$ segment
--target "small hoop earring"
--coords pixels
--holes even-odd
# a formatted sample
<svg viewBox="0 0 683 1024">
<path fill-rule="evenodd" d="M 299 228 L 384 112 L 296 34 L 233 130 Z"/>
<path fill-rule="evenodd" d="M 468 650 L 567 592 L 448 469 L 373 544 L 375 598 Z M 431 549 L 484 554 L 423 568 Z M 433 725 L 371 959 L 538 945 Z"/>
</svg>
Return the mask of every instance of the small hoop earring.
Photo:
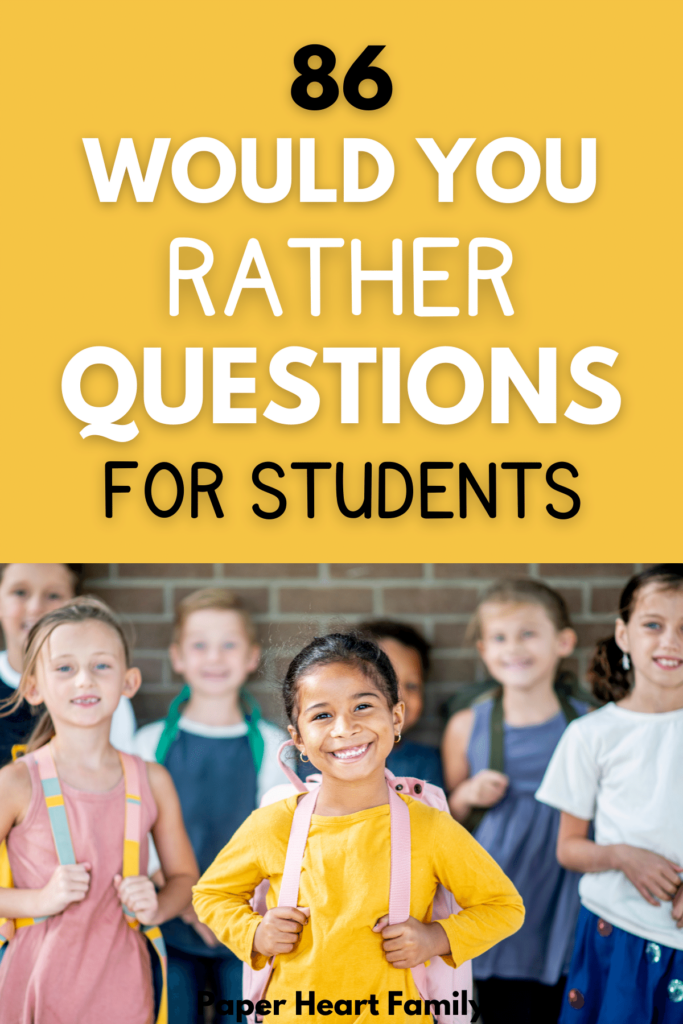
<svg viewBox="0 0 683 1024">
<path fill-rule="evenodd" d="M 305 763 L 307 763 L 311 760 L 302 752 L 299 752 L 299 756 L 301 761 Z"/>
<path fill-rule="evenodd" d="M 396 744 L 398 744 L 400 742 L 401 738 L 401 733 L 397 734 L 399 735 L 395 735 L 394 742 Z"/>
<path fill-rule="evenodd" d="M 624 652 L 622 656 L 621 662 L 623 670 L 627 671 L 631 668 L 631 663 L 629 655 L 627 652 Z"/>
</svg>

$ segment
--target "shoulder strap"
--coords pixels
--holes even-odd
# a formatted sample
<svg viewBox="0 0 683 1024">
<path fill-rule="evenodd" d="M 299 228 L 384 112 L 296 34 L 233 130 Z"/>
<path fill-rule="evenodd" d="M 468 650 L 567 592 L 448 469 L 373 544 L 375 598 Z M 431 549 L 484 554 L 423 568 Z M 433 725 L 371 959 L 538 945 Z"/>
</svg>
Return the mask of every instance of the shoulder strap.
<svg viewBox="0 0 683 1024">
<path fill-rule="evenodd" d="M 139 875 L 141 829 L 141 793 L 139 769 L 137 760 L 129 754 L 119 751 L 125 782 L 125 814 L 123 860 L 123 877 Z"/>
<path fill-rule="evenodd" d="M 308 792 L 298 803 L 294 813 L 288 844 L 282 882 L 278 902 L 278 906 L 297 907 L 301 870 L 306 845 L 312 817 L 320 790 L 317 786 L 316 789 Z"/>
<path fill-rule="evenodd" d="M 190 699 L 191 694 L 190 687 L 185 685 L 171 703 L 169 707 L 167 715 L 164 721 L 164 727 L 156 749 L 155 756 L 157 762 L 163 764 L 170 748 L 177 734 L 182 705 Z"/>
<path fill-rule="evenodd" d="M 503 690 L 500 686 L 493 696 L 493 702 L 490 719 L 489 739 L 490 743 L 488 768 L 504 773 L 504 723 L 503 700 Z M 474 808 L 463 824 L 473 835 L 486 815 L 488 808 Z"/>
<path fill-rule="evenodd" d="M 38 768 L 56 850 L 59 862 L 64 865 L 74 865 L 76 861 L 70 834 L 64 799 L 50 748 L 49 742 L 32 753 Z"/>
<path fill-rule="evenodd" d="M 556 690 L 556 695 L 567 723 L 568 724 L 579 717 L 578 712 L 566 694 L 560 690 Z"/>
</svg>

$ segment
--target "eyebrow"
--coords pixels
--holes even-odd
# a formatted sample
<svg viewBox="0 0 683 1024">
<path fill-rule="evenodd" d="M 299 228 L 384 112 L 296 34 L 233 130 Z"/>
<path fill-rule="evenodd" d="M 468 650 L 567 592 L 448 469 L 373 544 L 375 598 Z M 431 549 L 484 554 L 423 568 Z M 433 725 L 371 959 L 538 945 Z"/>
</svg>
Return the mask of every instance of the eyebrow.
<svg viewBox="0 0 683 1024">
<path fill-rule="evenodd" d="M 369 691 L 365 692 L 353 694 L 350 699 L 355 700 L 364 697 L 375 697 L 379 696 L 378 691 Z M 305 709 L 305 713 L 315 709 L 329 706 L 329 702 L 322 702 L 309 706 Z"/>
</svg>

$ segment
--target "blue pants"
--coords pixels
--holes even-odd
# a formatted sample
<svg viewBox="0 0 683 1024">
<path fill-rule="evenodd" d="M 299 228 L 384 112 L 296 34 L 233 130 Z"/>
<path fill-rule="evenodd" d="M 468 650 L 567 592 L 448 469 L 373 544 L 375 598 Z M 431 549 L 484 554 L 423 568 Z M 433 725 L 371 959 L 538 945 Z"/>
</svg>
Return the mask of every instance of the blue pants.
<svg viewBox="0 0 683 1024">
<path fill-rule="evenodd" d="M 234 954 L 218 957 L 204 957 L 191 955 L 168 947 L 168 984 L 169 1024 L 202 1024 L 204 1017 L 203 1012 L 199 1007 L 199 992 L 212 991 L 216 1000 L 240 1000 L 242 996 L 242 963 Z M 230 1017 L 222 1017 L 218 1020 L 230 1021 Z"/>
<path fill-rule="evenodd" d="M 582 906 L 579 917 L 574 950 L 559 1024 L 683 1024 L 683 951 L 642 939 L 604 921 Z"/>
</svg>

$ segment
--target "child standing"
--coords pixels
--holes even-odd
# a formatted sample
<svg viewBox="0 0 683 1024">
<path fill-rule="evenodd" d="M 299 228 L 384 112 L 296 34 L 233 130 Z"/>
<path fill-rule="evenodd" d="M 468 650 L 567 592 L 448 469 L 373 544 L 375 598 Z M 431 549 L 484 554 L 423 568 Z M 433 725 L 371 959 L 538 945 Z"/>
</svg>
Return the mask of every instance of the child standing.
<svg viewBox="0 0 683 1024">
<path fill-rule="evenodd" d="M 573 652 L 576 638 L 563 597 L 538 581 L 524 580 L 501 583 L 491 588 L 479 604 L 474 618 L 479 653 L 498 691 L 451 717 L 444 735 L 442 751 L 450 807 L 457 820 L 467 823 L 476 837 L 509 876 L 523 897 L 527 913 L 524 925 L 519 932 L 473 962 L 482 1016 L 486 1024 L 525 1024 L 530 1020 L 551 1024 L 559 1013 L 578 911 L 578 878 L 558 865 L 554 855 L 560 814 L 536 802 L 534 794 L 569 719 L 584 713 L 586 706 L 559 693 L 554 685 L 562 659 Z"/>
<path fill-rule="evenodd" d="M 100 1024 L 149 1024 L 154 1008 L 149 954 L 143 936 L 125 919 L 124 908 L 134 924 L 155 925 L 176 914 L 187 904 L 197 872 L 172 781 L 164 769 L 118 753 L 109 742 L 111 719 L 122 695 L 133 696 L 140 684 L 140 671 L 129 666 L 127 644 L 119 623 L 101 602 L 78 599 L 45 615 L 29 632 L 25 667 L 15 699 L 46 707 L 29 742 L 29 753 L 0 770 L 0 836 L 6 839 L 15 888 L 0 888 L 0 915 L 15 921 L 17 929 L 0 964 L 0 1024 L 96 1021 Z M 130 875 L 124 868 L 124 822 L 128 822 L 128 781 L 131 768 L 139 778 L 139 828 L 125 829 L 126 843 L 152 830 L 167 882 L 158 894 L 146 874 Z M 142 872 L 146 862 L 146 845 L 141 846 Z"/>
<path fill-rule="evenodd" d="M 82 565 L 62 564 L 11 563 L 0 566 L 0 621 L 7 649 L 0 652 L 0 710 L 5 702 L 13 702 L 21 677 L 26 639 L 31 628 L 43 614 L 60 607 L 80 592 Z M 30 704 L 23 701 L 16 704 L 10 712 L 0 717 L 0 766 L 10 761 L 12 746 L 26 742 L 36 722 Z M 130 751 L 135 728 L 135 717 L 129 699 L 123 696 L 112 718 L 111 742 L 118 749 Z"/>
<path fill-rule="evenodd" d="M 260 801 L 266 790 L 287 780 L 277 763 L 277 749 L 286 736 L 278 727 L 261 719 L 256 703 L 241 689 L 259 664 L 260 651 L 252 621 L 239 600 L 225 589 L 205 589 L 187 596 L 178 604 L 170 653 L 174 670 L 186 680 L 184 688 L 172 704 L 166 719 L 142 728 L 136 736 L 136 751 L 146 759 L 164 763 L 176 784 L 186 825 L 201 871 L 205 870 Z M 242 966 L 232 952 L 221 944 L 190 908 L 163 928 L 169 956 L 169 1024 L 187 1024 L 202 1020 L 198 994 L 212 987 L 217 999 L 241 999 Z"/>
<path fill-rule="evenodd" d="M 557 849 L 558 860 L 572 871 L 584 872 L 580 883 L 581 911 L 561 1021 L 589 1024 L 674 1024 L 683 1021 L 683 701 L 683 564 L 658 564 L 631 579 L 621 595 L 614 637 L 598 645 L 590 676 L 596 695 L 609 703 L 569 727 L 556 751 L 536 798 L 563 812 Z M 594 840 L 588 837 L 591 821 L 595 830 Z"/>
<path fill-rule="evenodd" d="M 336 1000 L 377 997 L 378 1011 L 353 1003 L 356 1021 L 394 1021 L 388 1010 L 388 991 L 399 991 L 404 1000 L 419 998 L 410 968 L 438 955 L 452 965 L 466 962 L 518 928 L 523 918 L 522 902 L 507 878 L 485 851 L 447 814 L 401 794 L 410 812 L 412 877 L 410 916 L 403 924 L 387 925 L 390 865 L 390 809 L 384 762 L 403 729 L 404 705 L 399 699 L 396 675 L 387 656 L 372 642 L 346 633 L 314 639 L 290 664 L 282 690 L 291 735 L 302 757 L 308 757 L 323 776 L 303 858 L 298 901 L 300 908 L 276 907 L 297 795 L 255 810 L 195 887 L 194 903 L 199 916 L 246 962 L 259 969 L 276 956 L 267 999 L 285 999 L 278 1016 L 286 1022 L 297 1020 L 294 995 L 298 991 L 329 1001 L 329 1013 Z M 445 920 L 430 922 L 429 910 L 439 882 L 447 886 L 463 909 Z M 248 903 L 257 885 L 266 877 L 271 882 L 266 916 L 256 914 Z M 330 1019 L 343 1015 L 343 1005 Z"/>
</svg>

